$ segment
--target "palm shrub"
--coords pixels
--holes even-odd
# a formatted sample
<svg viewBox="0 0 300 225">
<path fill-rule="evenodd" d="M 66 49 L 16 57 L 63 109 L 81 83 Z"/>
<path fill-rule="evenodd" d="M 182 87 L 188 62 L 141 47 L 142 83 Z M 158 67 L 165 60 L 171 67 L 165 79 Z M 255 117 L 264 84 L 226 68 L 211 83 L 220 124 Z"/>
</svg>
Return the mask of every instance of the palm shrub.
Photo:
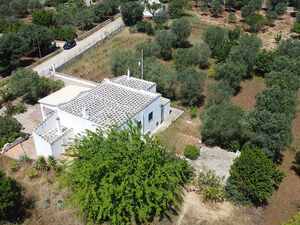
<svg viewBox="0 0 300 225">
<path fill-rule="evenodd" d="M 188 158 L 193 160 L 198 158 L 200 154 L 200 152 L 199 148 L 195 147 L 197 146 L 191 145 L 187 145 L 184 150 L 184 155 Z"/>
<path fill-rule="evenodd" d="M 47 162 L 43 156 L 40 156 L 36 162 L 34 164 L 34 168 L 38 170 L 48 170 L 49 167 L 48 166 Z"/>
<path fill-rule="evenodd" d="M 125 129 L 120 129 L 116 126 L 112 127 L 105 132 L 99 129 L 95 131 L 87 131 L 85 135 L 77 138 L 70 145 L 66 155 L 74 158 L 71 164 L 68 164 L 66 169 L 62 173 L 59 178 L 60 182 L 60 188 L 68 187 L 72 194 L 68 199 L 72 206 L 79 208 L 79 215 L 85 216 L 88 223 L 102 223 L 107 221 L 111 224 L 149 223 L 155 216 L 170 215 L 170 208 L 179 204 L 179 199 L 182 191 L 179 185 L 183 184 L 188 181 L 192 174 L 192 170 L 186 161 L 176 157 L 162 148 L 157 139 L 141 133 L 141 125 L 134 126 L 133 122 L 129 121 Z"/>
</svg>

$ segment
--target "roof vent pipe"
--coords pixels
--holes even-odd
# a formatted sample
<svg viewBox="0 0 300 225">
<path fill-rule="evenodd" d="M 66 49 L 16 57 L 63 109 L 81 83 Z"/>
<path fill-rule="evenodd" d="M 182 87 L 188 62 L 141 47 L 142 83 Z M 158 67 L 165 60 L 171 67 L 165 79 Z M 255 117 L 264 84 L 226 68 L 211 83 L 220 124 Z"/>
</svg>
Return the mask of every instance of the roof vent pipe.
<svg viewBox="0 0 300 225">
<path fill-rule="evenodd" d="M 83 118 L 88 119 L 89 115 L 88 110 L 85 106 L 84 108 L 83 106 L 82 113 Z"/>
<path fill-rule="evenodd" d="M 61 123 L 59 117 L 56 118 L 57 124 L 57 128 L 59 137 L 61 134 L 62 136 L 62 128 Z"/>
<path fill-rule="evenodd" d="M 128 66 L 127 75 L 128 80 L 130 77 L 130 70 Z"/>
</svg>

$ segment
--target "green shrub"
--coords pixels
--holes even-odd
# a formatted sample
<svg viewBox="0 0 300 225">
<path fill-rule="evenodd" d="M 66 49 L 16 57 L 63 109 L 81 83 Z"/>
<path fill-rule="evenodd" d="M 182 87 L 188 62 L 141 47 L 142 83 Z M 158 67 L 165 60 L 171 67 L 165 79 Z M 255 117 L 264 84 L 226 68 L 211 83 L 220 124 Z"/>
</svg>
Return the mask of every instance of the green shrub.
<svg viewBox="0 0 300 225">
<path fill-rule="evenodd" d="M 152 27 L 152 24 L 146 21 L 138 21 L 136 25 L 136 28 L 138 32 L 145 33 L 149 35 L 153 35 L 154 33 L 154 31 Z"/>
<path fill-rule="evenodd" d="M 51 28 L 52 32 L 53 30 L 55 40 L 59 40 L 66 41 L 74 39 L 77 37 L 76 30 L 73 26 L 68 25 L 68 26 L 59 27 L 55 28 Z"/>
<path fill-rule="evenodd" d="M 211 49 L 213 49 L 220 43 L 227 38 L 227 31 L 222 27 L 214 25 L 210 25 L 206 27 L 204 32 L 203 35 L 203 40 L 209 45 Z"/>
<path fill-rule="evenodd" d="M 255 14 L 251 15 L 247 17 L 245 22 L 250 25 L 250 31 L 252 32 L 256 32 L 260 31 L 263 26 L 266 25 L 266 21 L 265 17 L 259 14 Z"/>
<path fill-rule="evenodd" d="M 242 192 L 246 193 L 253 203 L 258 205 L 268 203 L 270 200 L 273 193 L 279 186 L 285 176 L 284 173 L 276 168 L 276 164 L 270 159 L 266 155 L 262 150 L 256 147 L 247 147 L 241 151 L 241 155 L 235 159 L 231 167 L 230 171 L 230 175 L 232 178 L 231 182 L 235 187 L 237 191 L 241 190 Z"/>
<path fill-rule="evenodd" d="M 27 174 L 27 176 L 31 179 L 32 179 L 38 176 L 38 173 L 36 169 L 32 169 L 34 170 L 30 170 Z"/>
<path fill-rule="evenodd" d="M 0 91 L 1 103 L 4 103 L 8 101 L 8 100 L 12 100 L 11 101 L 15 99 L 15 97 L 10 87 L 10 83 L 8 83 L 8 84 L 1 88 Z"/>
<path fill-rule="evenodd" d="M 121 12 L 122 18 L 123 20 L 126 25 L 133 25 L 135 24 L 142 19 L 143 16 L 144 6 L 137 2 L 126 2 L 122 4 L 120 10 L 121 8 Z"/>
<path fill-rule="evenodd" d="M 268 52 L 264 49 L 263 51 L 259 53 L 255 63 L 255 69 L 258 74 L 263 75 L 266 73 L 269 73 L 271 70 L 271 66 L 273 63 L 276 57 L 278 57 L 278 55 L 277 51 L 270 51 Z"/>
<path fill-rule="evenodd" d="M 300 23 L 298 22 L 296 22 L 293 27 L 291 31 L 296 33 L 300 34 Z"/>
<path fill-rule="evenodd" d="M 16 139 L 19 137 L 23 137 L 27 134 L 20 132 L 21 128 L 21 124 L 14 118 L 10 116 L 3 116 L 5 117 L 0 117 L 0 148 L 1 148 L 7 143 L 11 143 Z"/>
<path fill-rule="evenodd" d="M 208 85 L 207 93 L 206 97 L 207 103 L 207 107 L 208 107 L 215 104 L 219 104 L 225 102 L 229 102 L 234 93 L 234 89 L 229 85 L 227 81 L 223 80 L 220 80 L 213 84 Z"/>
<path fill-rule="evenodd" d="M 42 156 L 40 156 L 36 162 L 34 164 L 34 168 L 38 170 L 48 170 L 49 168 L 49 167 L 44 157 Z"/>
<path fill-rule="evenodd" d="M 192 160 L 197 159 L 199 157 L 200 153 L 199 147 L 198 149 L 196 146 L 192 145 L 187 145 L 184 150 L 184 155 L 188 158 Z"/>
<path fill-rule="evenodd" d="M 235 23 L 237 20 L 237 18 L 233 12 L 230 12 L 228 16 L 228 19 L 229 23 Z"/>
<path fill-rule="evenodd" d="M 289 223 L 281 222 L 281 225 L 299 225 L 300 223 L 300 211 L 287 222 Z"/>
<path fill-rule="evenodd" d="M 18 168 L 18 165 L 16 161 L 14 161 L 10 163 L 10 167 L 11 171 L 15 172 Z"/>
<path fill-rule="evenodd" d="M 230 41 L 224 40 L 226 41 L 223 41 L 217 45 L 214 51 L 214 58 L 217 59 L 218 62 L 225 62 L 227 58 L 228 58 L 232 47 L 236 45 L 236 43 Z"/>
<path fill-rule="evenodd" d="M 192 118 L 196 118 L 197 116 L 197 107 L 191 107 L 190 110 L 190 114 Z"/>
<path fill-rule="evenodd" d="M 1 201 L 0 208 L 0 221 L 2 221 L 11 218 L 15 218 L 16 216 L 15 212 L 17 211 L 21 204 L 20 205 L 21 194 L 20 196 L 20 191 L 18 187 L 14 181 L 9 177 L 6 177 L 6 176 L 3 171 L 0 170 L 0 203 Z"/>
<path fill-rule="evenodd" d="M 198 185 L 202 194 L 204 199 L 212 201 L 217 202 L 223 201 L 226 195 L 223 183 L 224 178 L 222 178 L 216 175 L 214 170 L 209 170 L 205 173 L 206 172 L 200 172 L 198 178 Z"/>
<path fill-rule="evenodd" d="M 36 12 L 32 13 L 32 23 L 35 24 L 44 26 L 48 27 L 56 25 L 55 24 L 55 22 L 53 18 L 53 12 L 48 10 L 43 10 L 39 12 Z"/>
</svg>

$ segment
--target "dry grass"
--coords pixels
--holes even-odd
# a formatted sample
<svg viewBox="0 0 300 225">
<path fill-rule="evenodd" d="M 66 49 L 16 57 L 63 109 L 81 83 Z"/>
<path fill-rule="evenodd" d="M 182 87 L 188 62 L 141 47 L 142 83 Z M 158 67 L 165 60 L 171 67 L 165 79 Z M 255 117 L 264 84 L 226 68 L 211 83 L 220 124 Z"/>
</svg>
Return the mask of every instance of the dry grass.
<svg viewBox="0 0 300 225">
<path fill-rule="evenodd" d="M 5 171 L 6 174 L 16 180 L 21 186 L 23 188 L 22 193 L 26 200 L 33 203 L 33 207 L 27 211 L 29 215 L 22 224 L 27 225 L 39 225 L 43 224 L 60 225 L 62 224 L 67 225 L 82 225 L 80 219 L 76 218 L 77 210 L 70 210 L 67 208 L 63 209 L 59 209 L 55 203 L 59 200 L 63 200 L 71 194 L 65 190 L 59 193 L 54 187 L 56 184 L 55 178 L 55 174 L 51 171 L 47 172 L 40 172 L 37 178 L 30 179 L 27 175 L 28 171 L 33 169 L 32 163 L 23 163 L 19 164 L 19 168 L 16 172 L 12 172 L 9 168 L 10 163 L 14 161 L 13 160 L 3 155 L 0 155 L 0 169 Z M 45 206 L 44 201 L 47 197 L 50 199 L 50 206 L 48 207 Z"/>
<path fill-rule="evenodd" d="M 110 56 L 112 52 L 118 49 L 127 50 L 134 50 L 136 45 L 141 42 L 145 41 L 149 37 L 145 34 L 137 33 L 131 34 L 127 28 L 114 37 L 86 54 L 81 58 L 72 64 L 62 71 L 63 73 L 74 76 L 97 82 L 101 81 L 105 78 L 112 78 L 113 76 L 109 70 L 109 62 Z"/>
</svg>

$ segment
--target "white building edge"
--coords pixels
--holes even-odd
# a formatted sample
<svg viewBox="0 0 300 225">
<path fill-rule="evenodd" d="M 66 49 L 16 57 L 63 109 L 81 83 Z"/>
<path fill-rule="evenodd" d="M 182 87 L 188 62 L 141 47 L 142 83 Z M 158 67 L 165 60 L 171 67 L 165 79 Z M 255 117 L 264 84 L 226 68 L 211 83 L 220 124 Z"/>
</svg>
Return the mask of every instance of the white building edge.
<svg viewBox="0 0 300 225">
<path fill-rule="evenodd" d="M 36 149 L 37 155 L 46 157 L 51 156 L 60 157 L 65 150 L 67 143 L 71 141 L 77 134 L 81 134 L 87 130 L 95 131 L 98 127 L 104 130 L 108 129 L 112 125 L 116 124 L 122 128 L 129 119 L 133 121 L 136 120 L 142 124 L 142 134 L 150 134 L 170 113 L 170 100 L 162 97 L 162 95 L 156 92 L 156 85 L 155 83 L 124 75 L 110 80 L 106 79 L 93 88 L 88 88 L 70 85 L 40 100 L 39 101 L 43 117 L 43 121 L 33 132 L 33 136 Z M 47 108 L 50 113 L 46 113 Z"/>
</svg>

